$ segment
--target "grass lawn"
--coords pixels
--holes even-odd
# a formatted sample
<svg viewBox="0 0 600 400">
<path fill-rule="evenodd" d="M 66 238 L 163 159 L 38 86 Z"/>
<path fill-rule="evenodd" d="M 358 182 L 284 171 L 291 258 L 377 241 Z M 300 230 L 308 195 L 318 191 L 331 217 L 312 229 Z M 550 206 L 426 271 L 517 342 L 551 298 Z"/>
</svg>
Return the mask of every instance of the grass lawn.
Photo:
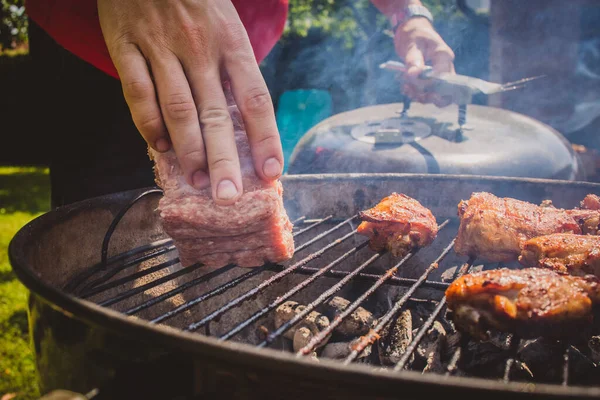
<svg viewBox="0 0 600 400">
<path fill-rule="evenodd" d="M 7 249 L 10 241 L 15 233 L 27 222 L 50 209 L 50 189 L 48 171 L 44 168 L 0 167 L 0 399 L 35 399 L 39 398 L 35 380 L 34 359 L 29 345 L 27 315 L 27 290 L 18 280 L 12 271 L 8 258 Z"/>
</svg>

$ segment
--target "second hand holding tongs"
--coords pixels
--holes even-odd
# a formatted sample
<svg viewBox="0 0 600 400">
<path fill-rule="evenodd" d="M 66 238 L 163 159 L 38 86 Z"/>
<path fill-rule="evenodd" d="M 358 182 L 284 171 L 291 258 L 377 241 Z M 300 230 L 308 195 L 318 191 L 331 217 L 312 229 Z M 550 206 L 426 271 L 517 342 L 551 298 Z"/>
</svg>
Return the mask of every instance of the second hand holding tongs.
<svg viewBox="0 0 600 400">
<path fill-rule="evenodd" d="M 459 130 L 462 130 L 466 122 L 466 106 L 471 103 L 474 95 L 481 94 L 490 95 L 523 88 L 528 82 L 541 78 L 542 76 L 531 77 L 508 83 L 503 84 L 493 83 L 477 78 L 464 75 L 445 73 L 434 73 L 432 66 L 426 66 L 418 77 L 423 80 L 430 81 L 434 84 L 427 88 L 428 91 L 437 93 L 443 97 L 450 99 L 450 102 L 459 105 L 459 113 L 458 118 Z M 406 65 L 398 61 L 388 61 L 381 64 L 380 68 L 403 74 L 407 71 Z M 405 102 L 405 106 L 404 115 L 410 106 L 410 102 Z"/>
<path fill-rule="evenodd" d="M 481 79 L 464 75 L 445 73 L 435 74 L 431 66 L 426 66 L 424 70 L 420 75 L 420 79 L 432 81 L 434 85 L 430 90 L 444 96 L 450 96 L 454 104 L 468 104 L 472 102 L 473 95 L 480 94 L 490 95 L 522 88 L 529 82 L 541 78 L 542 76 L 531 77 L 512 82 L 501 84 L 489 82 Z M 406 72 L 407 68 L 402 62 L 396 61 L 388 61 L 380 65 L 380 68 L 398 72 L 402 74 Z"/>
</svg>

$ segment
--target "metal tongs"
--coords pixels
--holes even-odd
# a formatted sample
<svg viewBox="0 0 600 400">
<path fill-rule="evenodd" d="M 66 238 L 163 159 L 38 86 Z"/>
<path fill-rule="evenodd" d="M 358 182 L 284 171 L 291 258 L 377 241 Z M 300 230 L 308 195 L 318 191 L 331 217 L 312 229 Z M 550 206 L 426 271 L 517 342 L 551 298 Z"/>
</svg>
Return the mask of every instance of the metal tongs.
<svg viewBox="0 0 600 400">
<path fill-rule="evenodd" d="M 434 92 L 451 99 L 451 103 L 459 105 L 459 113 L 458 122 L 461 129 L 465 125 L 466 119 L 466 106 L 471 103 L 474 95 L 480 94 L 491 95 L 523 88 L 529 82 L 544 77 L 540 76 L 531 77 L 512 82 L 501 84 L 489 82 L 478 78 L 462 75 L 446 73 L 435 74 L 431 66 L 426 66 L 424 71 L 419 76 L 420 79 L 432 81 L 433 85 L 427 90 Z M 407 69 L 404 63 L 397 61 L 388 61 L 381 64 L 380 68 L 387 70 L 394 71 L 400 74 L 405 73 Z M 410 106 L 410 102 L 408 99 L 404 104 L 404 115 Z"/>
<path fill-rule="evenodd" d="M 444 73 L 438 74 L 434 73 L 432 67 L 426 66 L 424 71 L 420 74 L 420 79 L 433 81 L 434 84 L 432 90 L 444 96 L 451 96 L 453 100 L 452 102 L 458 104 L 467 104 L 471 103 L 473 95 L 480 94 L 490 95 L 523 88 L 527 83 L 540 78 L 544 76 L 539 76 L 526 78 L 516 81 L 503 84 L 493 83 L 477 78 L 464 75 Z M 406 67 L 402 62 L 396 61 L 388 61 L 381 64 L 379 68 L 398 72 L 402 74 L 406 72 Z"/>
</svg>

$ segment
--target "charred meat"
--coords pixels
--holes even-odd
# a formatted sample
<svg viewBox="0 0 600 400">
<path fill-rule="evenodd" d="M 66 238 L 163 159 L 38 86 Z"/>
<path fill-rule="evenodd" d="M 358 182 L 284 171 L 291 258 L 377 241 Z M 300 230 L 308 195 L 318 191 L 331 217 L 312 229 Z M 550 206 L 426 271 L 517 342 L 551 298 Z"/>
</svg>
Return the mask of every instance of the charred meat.
<svg viewBox="0 0 600 400">
<path fill-rule="evenodd" d="M 291 258 L 294 252 L 294 243 L 292 233 L 292 225 L 284 208 L 282 197 L 283 188 L 279 181 L 265 182 L 255 174 L 248 140 L 239 111 L 233 103 L 228 107 L 234 123 L 235 136 L 242 173 L 244 192 L 239 200 L 235 204 L 228 206 L 217 205 L 213 200 L 210 188 L 198 190 L 187 183 L 174 152 L 159 153 L 151 150 L 150 155 L 155 163 L 155 171 L 157 183 L 164 191 L 164 196 L 160 199 L 158 209 L 162 225 L 165 231 L 173 240 L 178 250 L 181 262 L 185 266 L 199 262 L 208 266 L 217 267 L 233 263 L 243 267 L 261 266 L 266 262 L 281 262 Z"/>
<path fill-rule="evenodd" d="M 518 270 L 503 268 L 464 275 L 454 281 L 446 291 L 446 297 L 453 321 L 458 329 L 480 339 L 486 339 L 488 330 L 496 330 L 516 334 L 523 338 L 543 337 L 564 338 L 576 335 L 589 326 L 593 318 L 593 303 L 600 301 L 600 286 L 596 277 L 588 277 L 584 278 L 561 274 L 549 269 L 533 268 Z"/>
<path fill-rule="evenodd" d="M 388 250 L 396 257 L 404 256 L 413 249 L 429 245 L 437 237 L 438 226 L 435 218 L 431 212 L 416 200 L 403 194 L 392 193 L 373 208 L 360 212 L 359 216 L 363 222 L 358 226 L 358 233 L 370 237 L 369 245 L 372 250 L 377 251 Z"/>
<path fill-rule="evenodd" d="M 553 207 L 541 206 L 511 198 L 500 198 L 485 192 L 473 193 L 469 200 L 460 202 L 458 206 L 458 214 L 460 218 L 460 224 L 454 250 L 459 254 L 491 261 L 517 261 L 525 242 L 534 237 L 556 233 L 570 233 L 579 234 L 583 233 L 582 228 L 589 221 L 598 217 L 598 212 L 586 210 L 566 210 Z"/>
<path fill-rule="evenodd" d="M 537 237 L 529 240 L 525 242 L 523 249 L 519 258 L 519 262 L 527 267 L 538 267 L 549 268 L 564 273 L 581 276 L 592 274 L 600 277 L 600 236 L 568 234 L 553 234 Z"/>
</svg>

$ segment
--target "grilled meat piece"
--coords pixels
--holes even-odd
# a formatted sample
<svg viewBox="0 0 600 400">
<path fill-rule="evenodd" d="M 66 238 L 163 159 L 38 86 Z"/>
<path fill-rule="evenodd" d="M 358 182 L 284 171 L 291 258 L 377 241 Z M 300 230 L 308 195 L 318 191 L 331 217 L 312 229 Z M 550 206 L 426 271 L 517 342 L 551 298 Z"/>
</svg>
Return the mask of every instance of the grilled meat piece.
<svg viewBox="0 0 600 400">
<path fill-rule="evenodd" d="M 500 198 L 485 192 L 473 193 L 469 200 L 460 202 L 458 206 L 458 214 L 460 218 L 460 224 L 454 250 L 459 254 L 491 261 L 516 261 L 520 254 L 524 242 L 534 237 L 556 233 L 571 233 L 582 234 L 580 223 L 583 225 L 592 218 L 596 218 L 598 213 L 594 211 L 572 210 L 572 214 L 565 210 L 552 207 L 544 207 L 511 198 Z"/>
<path fill-rule="evenodd" d="M 164 195 L 159 202 L 158 208 L 161 223 L 165 231 L 173 240 L 177 248 L 182 265 L 186 266 L 199 262 L 210 267 L 218 267 L 233 263 L 243 267 L 259 266 L 267 262 L 282 262 L 291 258 L 294 252 L 293 228 L 284 207 L 282 195 L 283 189 L 281 181 L 266 182 L 259 178 L 255 172 L 248 140 L 240 113 L 236 105 L 231 102 L 229 109 L 234 125 L 235 138 L 241 167 L 244 192 L 235 204 L 227 206 L 220 206 L 213 202 L 211 188 L 197 190 L 186 182 L 173 149 L 163 154 L 150 149 L 150 156 L 154 161 L 157 184 L 163 189 Z"/>
<path fill-rule="evenodd" d="M 413 249 L 429 245 L 435 239 L 439 228 L 435 218 L 430 210 L 421 205 L 418 201 L 403 194 L 392 193 L 373 208 L 360 212 L 359 215 L 363 222 L 358 226 L 358 233 L 370 237 L 369 245 L 372 250 L 377 251 L 388 250 L 396 257 L 404 256 Z"/>
<path fill-rule="evenodd" d="M 537 237 L 529 240 L 524 243 L 523 249 L 519 258 L 520 263 L 527 267 L 538 267 L 549 268 L 564 273 L 581 276 L 592 274 L 600 277 L 600 236 L 568 234 L 553 234 Z"/>
<path fill-rule="evenodd" d="M 582 209 L 593 210 L 600 210 L 600 197 L 596 195 L 592 194 L 588 194 L 581 202 L 581 207 Z"/>
<path fill-rule="evenodd" d="M 580 225 L 582 234 L 591 235 L 596 235 L 600 234 L 600 213 L 598 210 L 578 209 L 573 209 L 565 211 L 569 215 Z"/>
<path fill-rule="evenodd" d="M 487 339 L 489 329 L 493 329 L 516 334 L 523 338 L 532 338 L 542 336 L 556 338 L 564 338 L 577 335 L 590 326 L 593 319 L 593 303 L 600 301 L 600 286 L 596 277 L 589 276 L 585 278 L 560 274 L 552 270 L 540 268 L 531 268 L 520 270 L 503 268 L 465 275 L 455 280 L 446 291 L 447 306 L 452 312 L 451 317 L 459 330 L 480 339 Z"/>
<path fill-rule="evenodd" d="M 582 233 L 592 235 L 600 235 L 600 197 L 593 194 L 588 194 L 580 203 L 580 208 L 567 211 L 572 217 L 576 219 L 581 226 L 582 230 Z"/>
<path fill-rule="evenodd" d="M 565 212 L 575 219 L 581 227 L 583 234 L 587 234 L 596 235 L 600 234 L 600 197 L 593 194 L 588 194 L 580 203 L 580 208 L 565 210 Z M 551 200 L 544 200 L 541 205 L 543 207 L 554 207 Z"/>
</svg>

